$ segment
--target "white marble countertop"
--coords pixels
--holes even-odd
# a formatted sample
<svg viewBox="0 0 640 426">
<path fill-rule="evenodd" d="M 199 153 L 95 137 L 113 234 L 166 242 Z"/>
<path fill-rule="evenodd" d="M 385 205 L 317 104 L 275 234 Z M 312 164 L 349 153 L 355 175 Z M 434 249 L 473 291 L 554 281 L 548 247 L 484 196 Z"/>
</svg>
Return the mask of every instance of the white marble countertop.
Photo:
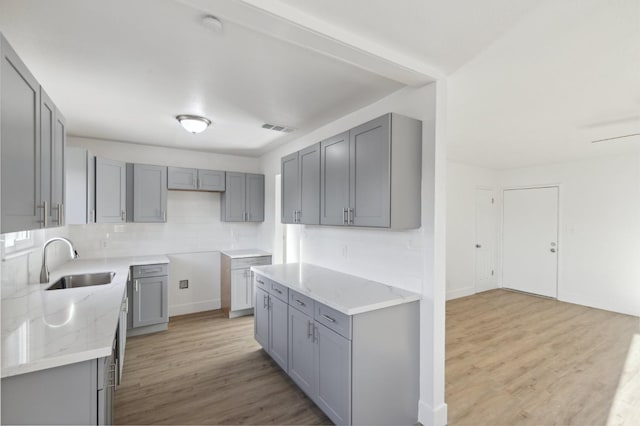
<svg viewBox="0 0 640 426">
<path fill-rule="evenodd" d="M 271 253 L 262 250 L 256 249 L 237 249 L 235 250 L 222 250 L 221 253 L 231 258 L 241 258 L 254 257 L 267 256 L 271 256 Z"/>
<path fill-rule="evenodd" d="M 92 259 L 79 259 L 70 261 L 50 273 L 50 283 L 25 285 L 19 290 L 2 298 L 1 325 L 2 348 L 1 373 L 2 378 L 102 357 L 109 356 L 119 319 L 121 304 L 125 293 L 129 266 L 162 263 L 169 263 L 168 257 L 160 255 L 120 258 Z M 111 284 L 46 291 L 47 287 L 63 275 L 95 272 L 116 272 Z"/>
<path fill-rule="evenodd" d="M 252 266 L 251 270 L 341 312 L 348 315 L 352 315 L 420 300 L 420 295 L 415 293 L 363 278 L 305 263 L 295 263 L 280 265 Z"/>
</svg>

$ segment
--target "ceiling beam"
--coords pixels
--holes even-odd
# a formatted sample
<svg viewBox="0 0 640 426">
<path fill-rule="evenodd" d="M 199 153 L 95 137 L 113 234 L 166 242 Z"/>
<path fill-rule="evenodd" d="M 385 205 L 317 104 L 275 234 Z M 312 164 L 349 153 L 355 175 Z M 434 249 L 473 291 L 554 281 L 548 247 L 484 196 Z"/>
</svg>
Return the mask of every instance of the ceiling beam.
<svg viewBox="0 0 640 426">
<path fill-rule="evenodd" d="M 403 84 L 416 87 L 431 83 L 445 76 L 444 72 L 426 63 L 388 48 L 344 29 L 300 11 L 276 0 L 238 0 L 232 1 L 210 0 L 177 0 L 205 13 L 212 14 L 221 19 L 249 28 L 253 30 L 342 61 L 376 74 Z"/>
</svg>

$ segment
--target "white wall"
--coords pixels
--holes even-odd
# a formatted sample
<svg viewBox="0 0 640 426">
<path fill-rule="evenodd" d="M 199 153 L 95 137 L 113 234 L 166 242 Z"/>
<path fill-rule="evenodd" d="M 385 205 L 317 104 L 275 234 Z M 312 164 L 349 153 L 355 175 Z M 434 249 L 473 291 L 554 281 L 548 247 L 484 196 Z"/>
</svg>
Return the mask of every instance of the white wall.
<svg viewBox="0 0 640 426">
<path fill-rule="evenodd" d="M 560 184 L 559 276 L 558 299 L 564 301 L 633 315 L 640 316 L 640 154 L 635 154 L 535 167 L 507 170 L 499 172 L 499 179 L 503 187 L 549 184 Z"/>
<path fill-rule="evenodd" d="M 498 201 L 498 172 L 494 170 L 447 161 L 447 226 L 446 239 L 447 243 L 446 254 L 446 276 L 447 300 L 469 295 L 498 286 L 497 275 L 494 281 L 484 288 L 480 289 L 475 289 L 475 259 L 476 189 L 480 187 L 493 189 Z M 496 219 L 494 232 L 496 236 L 495 241 L 498 242 L 499 222 L 498 209 L 496 205 Z M 498 246 L 494 247 L 495 268 L 497 271 Z"/>
<path fill-rule="evenodd" d="M 69 236 L 76 246 L 81 256 L 86 258 L 128 256 L 155 254 L 168 254 L 171 261 L 169 277 L 169 315 L 176 315 L 220 308 L 220 274 L 219 270 L 220 250 L 242 248 L 264 248 L 259 237 L 261 225 L 253 223 L 228 223 L 220 221 L 220 193 L 186 191 L 167 191 L 167 223 L 136 223 L 112 224 L 69 225 Z M 67 139 L 70 145 L 87 148 L 95 155 L 122 161 L 174 166 L 250 172 L 259 172 L 259 159 L 156 147 L 127 143 L 71 137 Z M 189 289 L 178 289 L 179 280 L 189 279 Z"/>
<path fill-rule="evenodd" d="M 346 130 L 388 112 L 394 112 L 423 120 L 423 150 L 422 227 L 416 230 L 400 231 L 297 225 L 300 230 L 300 256 L 303 261 L 376 280 L 423 294 L 421 313 L 420 421 L 424 424 L 443 424 L 446 420 L 446 407 L 444 397 L 444 258 L 435 261 L 438 250 L 444 253 L 444 213 L 438 215 L 438 209 L 444 209 L 443 191 L 444 179 L 444 146 L 436 145 L 436 119 L 440 120 L 436 110 L 436 84 L 418 88 L 405 88 L 379 101 L 320 128 L 263 156 L 263 172 L 266 176 L 266 220 L 262 227 L 262 238 L 272 246 L 275 236 L 274 224 L 281 219 L 274 217 L 274 189 L 275 175 L 280 174 L 280 158 L 288 154 Z M 438 105 L 438 114 L 442 111 Z"/>
</svg>

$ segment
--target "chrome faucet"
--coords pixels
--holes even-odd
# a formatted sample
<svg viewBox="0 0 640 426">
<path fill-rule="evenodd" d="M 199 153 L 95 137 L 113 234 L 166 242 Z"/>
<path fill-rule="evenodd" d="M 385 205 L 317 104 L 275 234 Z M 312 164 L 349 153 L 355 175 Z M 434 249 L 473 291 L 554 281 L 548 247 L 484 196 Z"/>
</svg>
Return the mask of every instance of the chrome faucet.
<svg viewBox="0 0 640 426">
<path fill-rule="evenodd" d="M 45 283 L 49 282 L 49 272 L 46 261 L 46 250 L 48 246 L 52 243 L 56 241 L 61 241 L 66 243 L 69 247 L 71 258 L 74 259 L 78 257 L 78 253 L 73 246 L 72 242 L 69 239 L 61 237 L 54 237 L 45 242 L 43 246 L 42 253 L 42 265 L 40 275 L 40 283 Z"/>
</svg>

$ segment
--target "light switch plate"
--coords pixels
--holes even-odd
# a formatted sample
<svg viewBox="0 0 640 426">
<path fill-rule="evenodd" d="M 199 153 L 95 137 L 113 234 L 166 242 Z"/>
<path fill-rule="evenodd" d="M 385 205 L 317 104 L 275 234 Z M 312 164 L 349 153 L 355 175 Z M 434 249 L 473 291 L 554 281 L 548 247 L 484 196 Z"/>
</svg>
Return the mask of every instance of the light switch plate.
<svg viewBox="0 0 640 426">
<path fill-rule="evenodd" d="M 187 289 L 189 287 L 189 283 L 188 280 L 180 280 L 179 283 L 179 289 Z"/>
</svg>

